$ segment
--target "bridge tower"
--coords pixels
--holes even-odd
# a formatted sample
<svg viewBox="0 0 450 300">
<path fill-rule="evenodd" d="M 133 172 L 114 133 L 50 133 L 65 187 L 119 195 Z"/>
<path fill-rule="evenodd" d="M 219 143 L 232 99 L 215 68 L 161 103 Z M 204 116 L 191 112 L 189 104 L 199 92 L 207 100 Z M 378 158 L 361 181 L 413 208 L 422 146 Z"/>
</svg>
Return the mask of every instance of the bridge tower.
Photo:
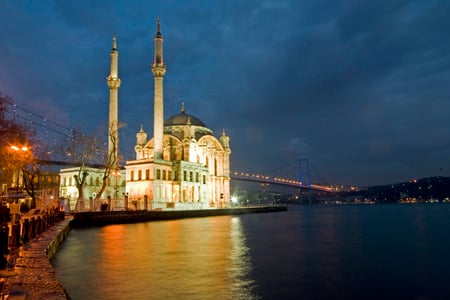
<svg viewBox="0 0 450 300">
<path fill-rule="evenodd" d="M 300 159 L 298 160 L 299 164 L 299 182 L 301 182 L 301 185 L 306 187 L 308 188 L 307 195 L 307 200 L 310 205 L 312 202 L 312 192 L 310 188 L 311 187 L 310 168 L 309 163 L 309 159 L 305 158 L 304 159 Z"/>
<path fill-rule="evenodd" d="M 299 182 L 301 182 L 302 186 L 305 186 L 309 188 L 311 187 L 310 168 L 309 163 L 309 159 L 307 158 L 303 158 L 305 159 L 300 159 L 298 160 L 299 164 Z M 305 182 L 304 180 L 305 178 Z"/>
<path fill-rule="evenodd" d="M 118 151 L 118 90 L 121 84 L 121 81 L 118 76 L 118 53 L 116 43 L 116 38 L 114 35 L 112 43 L 112 48 L 110 54 L 110 74 L 107 78 L 107 84 L 110 90 L 109 113 L 108 145 L 108 155 L 109 163 L 112 163 L 111 168 L 115 170 L 117 169 Z"/>
</svg>

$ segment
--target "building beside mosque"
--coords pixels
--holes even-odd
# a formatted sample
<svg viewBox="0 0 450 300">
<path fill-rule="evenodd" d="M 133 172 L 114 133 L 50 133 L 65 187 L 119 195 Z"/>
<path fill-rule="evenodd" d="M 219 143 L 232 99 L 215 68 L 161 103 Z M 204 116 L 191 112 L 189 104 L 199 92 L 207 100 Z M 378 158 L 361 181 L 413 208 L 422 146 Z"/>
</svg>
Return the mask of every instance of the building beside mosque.
<svg viewBox="0 0 450 300">
<path fill-rule="evenodd" d="M 164 101 L 163 80 L 166 73 L 166 68 L 163 57 L 163 37 L 160 31 L 160 23 L 158 18 L 156 33 L 154 39 L 154 58 L 151 67 L 154 79 L 154 110 L 153 121 L 154 127 L 153 138 L 148 139 L 143 127 L 136 133 L 135 159 L 126 162 L 125 169 L 120 171 L 110 187 L 105 190 L 103 198 L 114 199 L 110 203 L 112 207 L 136 209 L 200 209 L 214 207 L 227 207 L 230 200 L 230 157 L 231 151 L 228 137 L 224 129 L 219 138 L 214 137 L 212 130 L 207 127 L 200 119 L 187 113 L 183 103 L 179 114 L 164 119 Z M 110 90 L 109 113 L 108 153 L 114 163 L 113 169 L 120 169 L 117 165 L 118 147 L 118 91 L 122 82 L 118 76 L 118 54 L 115 36 L 110 56 L 110 74 L 107 78 L 107 83 Z M 71 177 L 76 173 L 76 169 L 70 168 L 59 171 L 62 179 L 61 191 L 63 196 L 70 196 L 71 204 L 78 197 L 75 182 Z M 88 199 L 96 194 L 90 187 L 99 186 L 97 182 L 102 170 L 93 170 L 89 171 L 96 179 L 88 178 L 88 187 L 85 191 L 84 199 Z M 83 209 L 95 210 L 98 205 L 85 203 Z M 123 200 L 118 204 L 118 198 L 123 196 Z"/>
<path fill-rule="evenodd" d="M 142 199 L 147 199 L 153 209 L 165 208 L 188 209 L 195 209 L 227 206 L 230 200 L 230 151 L 229 138 L 223 130 L 221 137 L 216 138 L 211 130 L 198 118 L 187 113 L 183 104 L 180 113 L 164 120 L 163 78 L 166 72 L 163 56 L 163 39 L 160 29 L 160 24 L 158 19 L 157 30 L 154 40 L 154 60 L 151 67 L 154 78 L 154 133 L 153 138 L 147 140 L 147 135 L 142 127 L 136 135 L 136 143 L 135 147 L 136 159 L 126 162 L 126 192 L 131 202 L 138 202 Z"/>
</svg>

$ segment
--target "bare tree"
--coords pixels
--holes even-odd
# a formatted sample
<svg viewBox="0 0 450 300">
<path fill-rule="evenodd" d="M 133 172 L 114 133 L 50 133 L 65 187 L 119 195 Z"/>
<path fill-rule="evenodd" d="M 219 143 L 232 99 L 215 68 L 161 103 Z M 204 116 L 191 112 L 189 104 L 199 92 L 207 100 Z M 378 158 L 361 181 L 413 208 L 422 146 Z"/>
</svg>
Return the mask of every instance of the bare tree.
<svg viewBox="0 0 450 300">
<path fill-rule="evenodd" d="M 106 151 L 106 160 L 104 163 L 104 167 L 102 179 L 102 184 L 99 191 L 97 193 L 95 199 L 95 203 L 101 199 L 103 193 L 108 185 L 108 179 L 112 174 L 116 176 L 118 175 L 116 174 L 119 170 L 118 166 L 119 158 L 117 154 L 118 140 L 117 135 L 114 129 L 110 129 L 109 134 L 110 139 L 112 143 L 112 148 L 110 152 Z"/>
<path fill-rule="evenodd" d="M 32 149 L 29 149 L 29 155 L 25 163 L 23 164 L 21 169 L 22 173 L 22 180 L 24 188 L 27 193 L 32 199 L 31 205 L 30 209 L 36 208 L 36 199 L 37 195 L 36 191 L 41 188 L 39 178 L 42 170 L 42 166 L 40 161 L 44 161 L 49 159 L 49 154 L 51 153 L 46 146 L 42 146 L 42 145 L 35 142 Z"/>
<path fill-rule="evenodd" d="M 78 166 L 77 174 L 74 175 L 75 183 L 78 192 L 78 196 L 76 204 L 76 210 L 78 210 L 80 203 L 84 201 L 84 192 L 88 175 L 89 175 L 88 171 L 89 165 L 92 165 L 96 163 L 98 154 L 98 148 L 99 140 L 94 136 L 92 136 L 73 130 L 71 138 L 65 141 L 63 148 L 67 160 L 74 165 Z"/>
<path fill-rule="evenodd" d="M 12 99 L 7 96 L 3 96 L 0 92 L 0 167 L 0 182 L 5 182 L 9 184 L 11 183 L 11 179 L 15 170 L 19 169 L 25 161 L 19 159 L 21 155 L 18 156 L 18 153 L 33 143 L 31 141 L 34 135 L 33 131 L 22 123 L 18 122 L 14 112 Z"/>
</svg>

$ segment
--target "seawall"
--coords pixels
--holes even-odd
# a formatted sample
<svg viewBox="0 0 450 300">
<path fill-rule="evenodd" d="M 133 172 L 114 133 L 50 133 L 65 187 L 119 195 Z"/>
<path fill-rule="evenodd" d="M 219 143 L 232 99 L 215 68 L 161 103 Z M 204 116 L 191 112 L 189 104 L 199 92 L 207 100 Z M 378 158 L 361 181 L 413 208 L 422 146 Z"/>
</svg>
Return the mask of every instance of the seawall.
<svg viewBox="0 0 450 300">
<path fill-rule="evenodd" d="M 73 227 L 81 227 L 100 226 L 112 224 L 118 224 L 133 223 L 151 221 L 171 220 L 176 219 L 190 218 L 205 217 L 227 215 L 235 215 L 255 213 L 282 212 L 287 210 L 287 206 L 281 205 L 274 205 L 272 206 L 253 206 L 247 207 L 225 208 L 221 209 L 219 208 L 196 210 L 173 210 L 151 211 L 119 211 L 97 212 L 82 212 L 74 214 L 74 218 L 70 224 Z"/>
<path fill-rule="evenodd" d="M 70 230 L 69 222 L 73 219 L 70 217 L 54 225 L 35 239 L 25 244 L 11 253 L 9 261 L 10 266 L 14 266 L 12 270 L 8 270 L 9 274 L 8 280 L 9 300 L 15 300 L 24 299 L 28 300 L 41 299 L 64 300 L 69 299 L 62 285 L 57 281 L 54 269 L 49 260 L 56 254 L 61 244 L 68 234 Z"/>
</svg>

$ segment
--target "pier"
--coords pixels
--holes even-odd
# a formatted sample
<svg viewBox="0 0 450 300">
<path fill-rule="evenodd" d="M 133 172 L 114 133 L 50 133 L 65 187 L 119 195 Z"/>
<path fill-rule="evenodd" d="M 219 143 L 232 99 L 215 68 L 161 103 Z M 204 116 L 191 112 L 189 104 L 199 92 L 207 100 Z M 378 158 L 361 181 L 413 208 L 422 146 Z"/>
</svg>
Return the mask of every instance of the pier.
<svg viewBox="0 0 450 300">
<path fill-rule="evenodd" d="M 112 224 L 121 224 L 142 222 L 151 221 L 157 221 L 190 218 L 229 215 L 235 215 L 255 213 L 280 212 L 287 210 L 287 206 L 281 205 L 274 205 L 272 206 L 255 206 L 228 208 L 219 208 L 195 210 L 172 210 L 148 211 L 144 210 L 128 211 L 89 212 L 80 212 L 73 215 L 73 219 L 70 225 L 73 227 L 100 226 Z"/>
</svg>

